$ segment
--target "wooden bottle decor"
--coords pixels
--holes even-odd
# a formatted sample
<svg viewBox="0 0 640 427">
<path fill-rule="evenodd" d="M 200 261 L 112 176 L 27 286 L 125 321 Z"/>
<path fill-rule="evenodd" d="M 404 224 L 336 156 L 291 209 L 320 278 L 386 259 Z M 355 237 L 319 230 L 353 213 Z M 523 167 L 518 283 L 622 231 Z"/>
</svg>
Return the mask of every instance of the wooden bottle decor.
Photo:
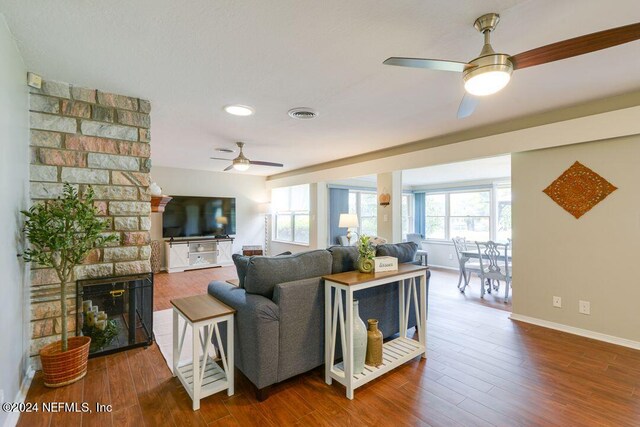
<svg viewBox="0 0 640 427">
<path fill-rule="evenodd" d="M 378 328 L 378 320 L 374 319 L 368 319 L 367 342 L 367 346 L 365 362 L 366 365 L 377 367 L 381 365 L 383 361 L 382 353 L 383 347 L 383 337 L 382 333 Z"/>
</svg>

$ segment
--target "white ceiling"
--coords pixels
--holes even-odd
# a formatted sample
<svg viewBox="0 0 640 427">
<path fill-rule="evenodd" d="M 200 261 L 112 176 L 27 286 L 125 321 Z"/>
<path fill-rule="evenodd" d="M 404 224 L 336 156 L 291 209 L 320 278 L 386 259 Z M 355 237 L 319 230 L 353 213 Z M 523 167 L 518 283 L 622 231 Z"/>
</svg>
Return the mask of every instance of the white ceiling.
<svg viewBox="0 0 640 427">
<path fill-rule="evenodd" d="M 509 178 L 511 175 L 511 155 L 501 156 L 447 164 L 433 166 L 402 171 L 402 180 L 403 186 L 427 186 L 446 183 L 448 184 L 471 181 L 477 181 L 490 180 L 502 178 Z"/>
<path fill-rule="evenodd" d="M 507 89 L 482 103 L 472 118 L 457 121 L 456 112 L 464 88 L 458 74 L 384 66 L 380 63 L 390 55 L 469 60 L 481 49 L 481 37 L 471 25 L 476 17 L 490 11 L 499 12 L 503 18 L 492 40 L 496 50 L 512 54 L 567 38 L 640 21 L 639 0 L 528 0 L 465 0 L 455 1 L 421 0 L 325 0 L 321 1 L 207 0 L 126 0 L 96 1 L 0 0 L 0 8 L 15 36 L 28 68 L 48 78 L 152 100 L 152 160 L 157 165 L 221 171 L 228 163 L 209 160 L 215 147 L 232 146 L 235 140 L 247 141 L 246 154 L 251 159 L 283 162 L 288 170 L 563 106 L 639 89 L 640 41 L 575 58 L 517 71 Z M 301 106 L 317 108 L 321 117 L 307 122 L 288 118 L 287 109 Z M 248 118 L 231 117 L 221 107 L 232 102 L 255 106 L 256 115 Z M 248 173 L 272 174 L 280 169 L 253 167 Z"/>
<path fill-rule="evenodd" d="M 505 155 L 459 162 L 406 170 L 402 170 L 402 182 L 403 188 L 429 186 L 441 184 L 456 184 L 465 182 L 494 180 L 504 178 L 509 179 L 511 175 L 511 155 Z M 377 175 L 366 175 L 348 179 L 331 181 L 329 184 L 358 187 L 376 187 Z"/>
</svg>

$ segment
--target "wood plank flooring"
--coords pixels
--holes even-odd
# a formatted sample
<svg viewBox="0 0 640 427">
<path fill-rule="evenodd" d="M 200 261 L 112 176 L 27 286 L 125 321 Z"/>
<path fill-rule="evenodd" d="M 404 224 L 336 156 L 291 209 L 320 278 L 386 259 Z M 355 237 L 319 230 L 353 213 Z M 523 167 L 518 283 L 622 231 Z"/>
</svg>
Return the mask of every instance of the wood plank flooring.
<svg viewBox="0 0 640 427">
<path fill-rule="evenodd" d="M 326 386 L 321 368 L 276 385 L 269 399 L 259 403 L 254 397 L 253 388 L 240 372 L 236 372 L 236 395 L 229 397 L 222 393 L 201 400 L 201 411 L 192 412 L 189 396 L 170 372 L 157 347 L 133 350 L 91 360 L 89 373 L 84 380 L 62 389 L 47 389 L 37 373 L 26 399 L 31 402 L 73 401 L 112 404 L 113 413 L 71 414 L 23 414 L 20 426 L 253 426 L 318 425 L 437 426 L 640 426 L 640 352 L 509 320 L 504 304 L 490 296 L 483 302 L 478 297 L 478 280 L 464 296 L 455 289 L 458 275 L 442 271 L 433 271 L 428 326 L 428 360 L 416 359 L 356 391 L 353 402 L 345 398 L 343 387 L 337 384 Z M 156 276 L 155 309 L 169 308 L 168 299 L 205 292 L 209 280 L 234 278 L 234 269 L 226 268 Z"/>
</svg>

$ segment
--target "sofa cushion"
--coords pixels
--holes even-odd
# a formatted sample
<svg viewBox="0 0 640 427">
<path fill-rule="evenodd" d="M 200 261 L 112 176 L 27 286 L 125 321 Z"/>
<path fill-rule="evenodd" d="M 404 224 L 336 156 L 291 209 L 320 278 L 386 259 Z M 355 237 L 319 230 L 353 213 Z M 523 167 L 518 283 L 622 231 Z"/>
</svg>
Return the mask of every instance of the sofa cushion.
<svg viewBox="0 0 640 427">
<path fill-rule="evenodd" d="M 263 295 L 268 298 L 272 298 L 274 288 L 276 284 L 331 274 L 332 256 L 327 250 L 315 250 L 286 256 L 272 257 L 251 257 L 248 264 L 244 282 L 244 286 L 247 293 Z"/>
<path fill-rule="evenodd" d="M 332 274 L 348 271 L 352 271 L 357 269 L 357 261 L 359 256 L 357 247 L 353 246 L 333 246 L 328 248 L 328 250 L 332 256 Z"/>
<path fill-rule="evenodd" d="M 251 256 L 246 256 L 239 254 L 233 254 L 232 259 L 234 263 L 236 268 L 239 281 L 239 287 L 244 289 L 244 283 L 249 262 Z M 276 255 L 277 256 L 284 256 L 293 254 L 289 250 L 284 252 Z"/>
<path fill-rule="evenodd" d="M 417 243 L 411 242 L 402 242 L 404 243 L 390 244 L 386 244 L 377 246 L 376 256 L 387 256 L 396 257 L 400 263 L 414 262 L 418 247 Z"/>
</svg>

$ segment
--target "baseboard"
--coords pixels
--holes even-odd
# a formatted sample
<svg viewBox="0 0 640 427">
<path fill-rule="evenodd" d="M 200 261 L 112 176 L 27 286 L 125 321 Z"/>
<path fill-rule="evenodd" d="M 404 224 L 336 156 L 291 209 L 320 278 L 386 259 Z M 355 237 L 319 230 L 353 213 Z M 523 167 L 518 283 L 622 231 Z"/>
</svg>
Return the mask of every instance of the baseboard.
<svg viewBox="0 0 640 427">
<path fill-rule="evenodd" d="M 455 267 L 446 266 L 440 265 L 429 264 L 427 265 L 431 268 L 434 268 L 446 270 L 455 271 L 459 271 L 459 269 Z"/>
<path fill-rule="evenodd" d="M 26 373 L 21 384 L 20 388 L 18 392 L 12 402 L 19 403 L 23 403 L 25 400 L 30 386 L 35 373 L 33 369 L 29 368 Z M 4 427 L 13 427 L 17 425 L 21 413 L 17 411 L 15 412 L 10 412 L 5 420 Z"/>
<path fill-rule="evenodd" d="M 588 338 L 609 343 L 626 347 L 638 350 L 640 350 L 640 342 L 635 341 L 601 333 L 566 325 L 545 320 L 522 315 L 518 314 L 512 313 L 510 319 L 527 323 L 564 332 Z"/>
</svg>

